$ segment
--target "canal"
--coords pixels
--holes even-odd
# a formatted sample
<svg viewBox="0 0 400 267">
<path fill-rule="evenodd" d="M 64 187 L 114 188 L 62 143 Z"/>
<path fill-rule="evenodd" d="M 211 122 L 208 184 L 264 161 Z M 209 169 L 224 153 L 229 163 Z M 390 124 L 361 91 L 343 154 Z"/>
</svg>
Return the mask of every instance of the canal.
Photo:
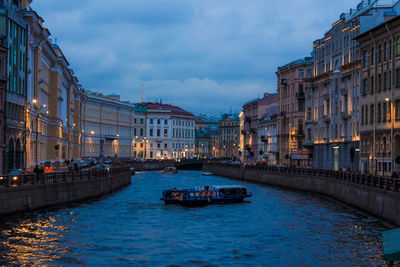
<svg viewBox="0 0 400 267">
<path fill-rule="evenodd" d="M 265 265 L 278 266 L 305 265 L 309 266 L 326 265 L 351 266 L 358 265 L 381 265 L 381 252 L 380 233 L 386 229 L 378 220 L 341 204 L 320 196 L 247 183 L 211 176 L 202 176 L 200 171 L 181 171 L 176 175 L 165 176 L 157 172 L 142 172 L 133 177 L 132 185 L 114 194 L 97 200 L 20 215 L 9 216 L 0 218 L 0 264 L 31 265 L 35 264 L 107 266 L 111 265 L 162 266 L 214 266 L 240 265 L 255 266 Z M 189 187 L 213 184 L 245 184 L 253 194 L 250 202 L 230 205 L 219 205 L 196 208 L 164 205 L 159 199 L 164 188 Z"/>
</svg>

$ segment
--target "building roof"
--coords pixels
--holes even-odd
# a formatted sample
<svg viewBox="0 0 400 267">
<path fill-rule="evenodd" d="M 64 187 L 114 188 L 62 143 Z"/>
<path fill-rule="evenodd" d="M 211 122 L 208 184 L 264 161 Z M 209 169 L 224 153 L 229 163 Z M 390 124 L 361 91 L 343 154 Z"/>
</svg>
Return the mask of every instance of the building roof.
<svg viewBox="0 0 400 267">
<path fill-rule="evenodd" d="M 278 67 L 278 70 L 289 68 L 289 67 L 297 65 L 305 65 L 309 64 L 313 62 L 313 57 L 307 57 L 299 59 L 298 59 L 291 62 L 287 64 L 280 67 Z"/>
<path fill-rule="evenodd" d="M 173 115 L 182 116 L 191 117 L 195 118 L 195 116 L 191 113 L 182 109 L 182 108 L 175 106 L 167 104 L 155 103 L 154 103 L 148 102 L 150 103 L 146 103 L 148 110 L 159 111 L 168 111 L 172 113 Z"/>
</svg>

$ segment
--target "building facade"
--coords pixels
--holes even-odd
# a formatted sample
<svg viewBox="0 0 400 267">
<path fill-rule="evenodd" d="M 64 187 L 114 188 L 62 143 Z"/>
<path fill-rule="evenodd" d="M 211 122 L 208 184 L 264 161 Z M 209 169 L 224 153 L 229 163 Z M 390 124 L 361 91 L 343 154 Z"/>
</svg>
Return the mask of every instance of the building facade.
<svg viewBox="0 0 400 267">
<path fill-rule="evenodd" d="M 3 158 L 5 147 L 6 142 L 5 137 L 6 128 L 5 121 L 5 105 L 6 105 L 5 101 L 7 81 L 6 76 L 6 66 L 7 52 L 6 41 L 5 37 L 1 38 L 0 39 L 0 175 L 3 174 Z"/>
<path fill-rule="evenodd" d="M 135 146 L 134 129 L 136 128 L 135 119 L 138 120 L 135 116 L 135 105 L 128 102 L 121 101 L 119 95 L 111 95 L 105 96 L 101 94 L 87 91 L 84 91 L 82 101 L 83 102 L 81 115 L 82 121 L 82 158 L 98 158 L 101 153 L 104 157 L 112 158 L 117 157 L 121 159 L 130 159 L 134 157 Z M 142 136 L 144 137 L 144 132 Z"/>
<path fill-rule="evenodd" d="M 265 93 L 262 99 L 257 98 L 257 99 L 247 102 L 243 107 L 241 114 L 239 115 L 240 119 L 240 131 L 241 135 L 240 140 L 240 149 L 241 161 L 247 164 L 254 164 L 263 158 L 263 154 L 264 152 L 260 150 L 258 140 L 258 127 L 259 119 L 263 118 L 269 108 L 277 105 L 277 95 L 273 94 Z"/>
<path fill-rule="evenodd" d="M 80 94 L 78 80 L 75 76 L 73 71 L 69 67 L 69 63 L 59 46 L 50 39 L 50 33 L 47 29 L 43 27 L 43 20 L 34 10 L 26 10 L 24 13 L 24 18 L 28 26 L 29 35 L 28 40 L 29 44 L 27 52 L 28 56 L 27 61 L 29 71 L 27 79 L 27 113 L 26 117 L 27 139 L 27 163 L 26 167 L 31 168 L 36 165 L 45 164 L 50 161 L 57 161 L 62 162 L 66 160 L 76 159 L 81 157 L 80 142 L 81 133 L 80 124 Z"/>
<path fill-rule="evenodd" d="M 306 58 L 294 61 L 284 66 L 278 68 L 277 74 L 278 82 L 278 142 L 279 162 L 288 166 L 305 167 L 311 166 L 310 155 L 310 151 L 304 147 L 305 139 L 305 90 L 308 85 L 305 79 L 312 77 L 313 59 L 307 56 Z"/>
<path fill-rule="evenodd" d="M 361 108 L 360 131 L 361 147 L 360 145 L 361 171 L 367 173 L 390 176 L 393 170 L 400 171 L 400 93 L 398 90 L 400 87 L 400 16 L 395 17 L 389 16 L 386 22 L 360 35 L 357 39 L 360 45 L 361 57 L 361 89 L 360 104 Z"/>
<path fill-rule="evenodd" d="M 146 145 L 146 149 L 148 157 L 158 159 L 169 159 L 192 158 L 195 156 L 195 116 L 192 114 L 176 106 L 159 103 L 146 103 L 147 110 L 146 113 L 146 124 L 147 122 L 146 133 L 147 138 Z"/>
<path fill-rule="evenodd" d="M 276 106 L 269 109 L 267 113 L 263 118 L 259 120 L 258 133 L 258 142 L 260 149 L 263 153 L 262 157 L 268 165 L 274 165 L 278 164 L 278 133 L 277 106 Z"/>
<path fill-rule="evenodd" d="M 219 140 L 220 140 L 219 148 L 220 154 L 219 152 L 219 157 L 235 159 L 239 158 L 240 144 L 240 123 L 239 116 L 234 114 L 227 114 L 223 115 L 219 124 L 220 136 Z"/>
<path fill-rule="evenodd" d="M 27 90 L 27 46 L 28 28 L 23 13 L 29 6 L 29 1 L 10 1 L 4 0 L 0 2 L 0 36 L 5 39 L 5 45 L 7 50 L 6 71 L 5 75 L 7 80 L 6 83 L 5 106 L 5 117 L 3 122 L 6 126 L 4 141 L 5 148 L 3 152 L 3 172 L 13 169 L 24 169 L 26 164 L 26 122 Z"/>
</svg>

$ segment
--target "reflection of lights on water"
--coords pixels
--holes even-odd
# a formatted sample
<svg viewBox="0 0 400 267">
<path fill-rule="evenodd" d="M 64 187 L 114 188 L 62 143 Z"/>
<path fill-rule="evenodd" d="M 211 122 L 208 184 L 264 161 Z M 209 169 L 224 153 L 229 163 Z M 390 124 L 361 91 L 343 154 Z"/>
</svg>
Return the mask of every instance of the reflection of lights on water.
<svg viewBox="0 0 400 267">
<path fill-rule="evenodd" d="M 9 260 L 9 264 L 24 265 L 35 265 L 48 264 L 56 260 L 61 258 L 61 256 L 70 252 L 69 248 L 63 247 L 58 243 L 64 236 L 68 229 L 65 225 L 57 225 L 58 221 L 53 217 L 48 217 L 35 221 L 27 220 L 15 225 L 11 229 L 3 230 L 2 233 L 3 239 L 0 243 L 2 247 L 2 257 Z"/>
</svg>

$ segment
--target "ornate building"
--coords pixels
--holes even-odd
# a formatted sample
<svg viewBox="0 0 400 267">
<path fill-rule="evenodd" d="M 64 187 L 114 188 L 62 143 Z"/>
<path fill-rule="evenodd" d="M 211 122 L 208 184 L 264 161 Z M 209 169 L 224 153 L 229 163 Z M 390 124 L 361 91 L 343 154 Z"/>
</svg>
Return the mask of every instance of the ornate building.
<svg viewBox="0 0 400 267">
<path fill-rule="evenodd" d="M 278 142 L 279 162 L 282 164 L 299 167 L 306 167 L 311 166 L 310 155 L 310 151 L 304 147 L 305 139 L 305 123 L 304 119 L 305 115 L 305 90 L 308 85 L 305 79 L 312 77 L 313 59 L 307 56 L 306 58 L 294 61 L 284 66 L 278 68 L 277 74 L 278 82 Z"/>
<path fill-rule="evenodd" d="M 119 95 L 111 95 L 105 96 L 101 94 L 83 90 L 81 119 L 82 129 L 82 158 L 98 158 L 101 153 L 105 157 L 117 157 L 123 159 L 129 159 L 134 157 L 135 145 L 135 130 L 138 122 L 135 116 L 135 105 L 128 102 L 121 101 Z M 141 135 L 144 138 L 144 132 L 142 127 Z"/>
<path fill-rule="evenodd" d="M 230 158 L 235 159 L 239 157 L 240 145 L 240 123 L 238 115 L 234 115 L 224 114 L 219 124 L 220 136 L 219 141 L 220 139 L 219 150 L 219 157 Z"/>
<path fill-rule="evenodd" d="M 27 89 L 27 113 L 26 117 L 27 137 L 27 167 L 32 167 L 37 164 L 42 164 L 51 161 L 58 161 L 62 162 L 67 159 L 77 158 L 81 158 L 80 149 L 80 94 L 78 81 L 73 72 L 69 67 L 69 63 L 58 45 L 50 39 L 50 33 L 47 29 L 43 27 L 43 19 L 37 15 L 35 11 L 29 9 L 24 11 L 24 18 L 27 23 L 30 34 L 28 40 L 29 44 L 27 62 L 28 66 Z"/>
<path fill-rule="evenodd" d="M 360 101 L 361 110 L 360 131 L 361 145 L 360 149 L 361 167 L 361 171 L 367 173 L 390 176 L 393 170 L 400 171 L 400 93 L 398 90 L 400 86 L 400 17 L 386 16 L 386 22 L 374 28 L 359 35 L 357 38 L 360 44 L 361 58 L 361 81 L 362 81 Z"/>
<path fill-rule="evenodd" d="M 29 1 L 12 1 L 2 0 L 0 3 L 1 16 L 0 14 L 0 35 L 6 38 L 3 44 L 7 50 L 7 56 L 5 72 L 6 82 L 5 107 L 5 117 L 3 121 L 6 125 L 5 129 L 3 157 L 3 172 L 13 169 L 24 169 L 26 162 L 26 152 L 25 148 L 26 140 L 26 122 L 27 90 L 27 42 L 28 30 L 27 25 L 24 19 L 24 12 L 29 6 Z"/>
<path fill-rule="evenodd" d="M 263 159 L 264 152 L 260 149 L 258 141 L 259 136 L 258 133 L 258 124 L 260 119 L 264 117 L 268 110 L 272 107 L 277 105 L 277 95 L 273 94 L 265 93 L 262 99 L 257 98 L 257 99 L 247 102 L 243 107 L 241 114 L 239 115 L 240 119 L 240 131 L 241 135 L 240 140 L 240 152 L 242 162 L 249 164 L 254 164 L 261 159 Z"/>
<path fill-rule="evenodd" d="M 378 25 L 384 21 L 385 14 L 393 14 L 393 1 L 363 1 L 355 8 L 346 13 L 341 14 L 339 20 L 333 23 L 331 27 L 322 38 L 315 41 L 313 46 L 314 64 L 314 77 L 308 81 L 313 84 L 308 88 L 306 93 L 307 145 L 313 146 L 314 153 L 313 168 L 336 170 L 348 168 L 354 171 L 359 171 L 359 145 L 360 137 L 359 132 L 360 110 L 360 85 L 361 79 L 360 75 L 361 61 L 359 45 L 355 39 L 359 34 Z"/>
<path fill-rule="evenodd" d="M 148 158 L 165 159 L 193 158 L 195 154 L 195 116 L 179 107 L 160 103 L 145 103 L 147 108 L 146 113 L 146 134 L 147 138 L 146 145 L 146 153 Z"/>
</svg>

